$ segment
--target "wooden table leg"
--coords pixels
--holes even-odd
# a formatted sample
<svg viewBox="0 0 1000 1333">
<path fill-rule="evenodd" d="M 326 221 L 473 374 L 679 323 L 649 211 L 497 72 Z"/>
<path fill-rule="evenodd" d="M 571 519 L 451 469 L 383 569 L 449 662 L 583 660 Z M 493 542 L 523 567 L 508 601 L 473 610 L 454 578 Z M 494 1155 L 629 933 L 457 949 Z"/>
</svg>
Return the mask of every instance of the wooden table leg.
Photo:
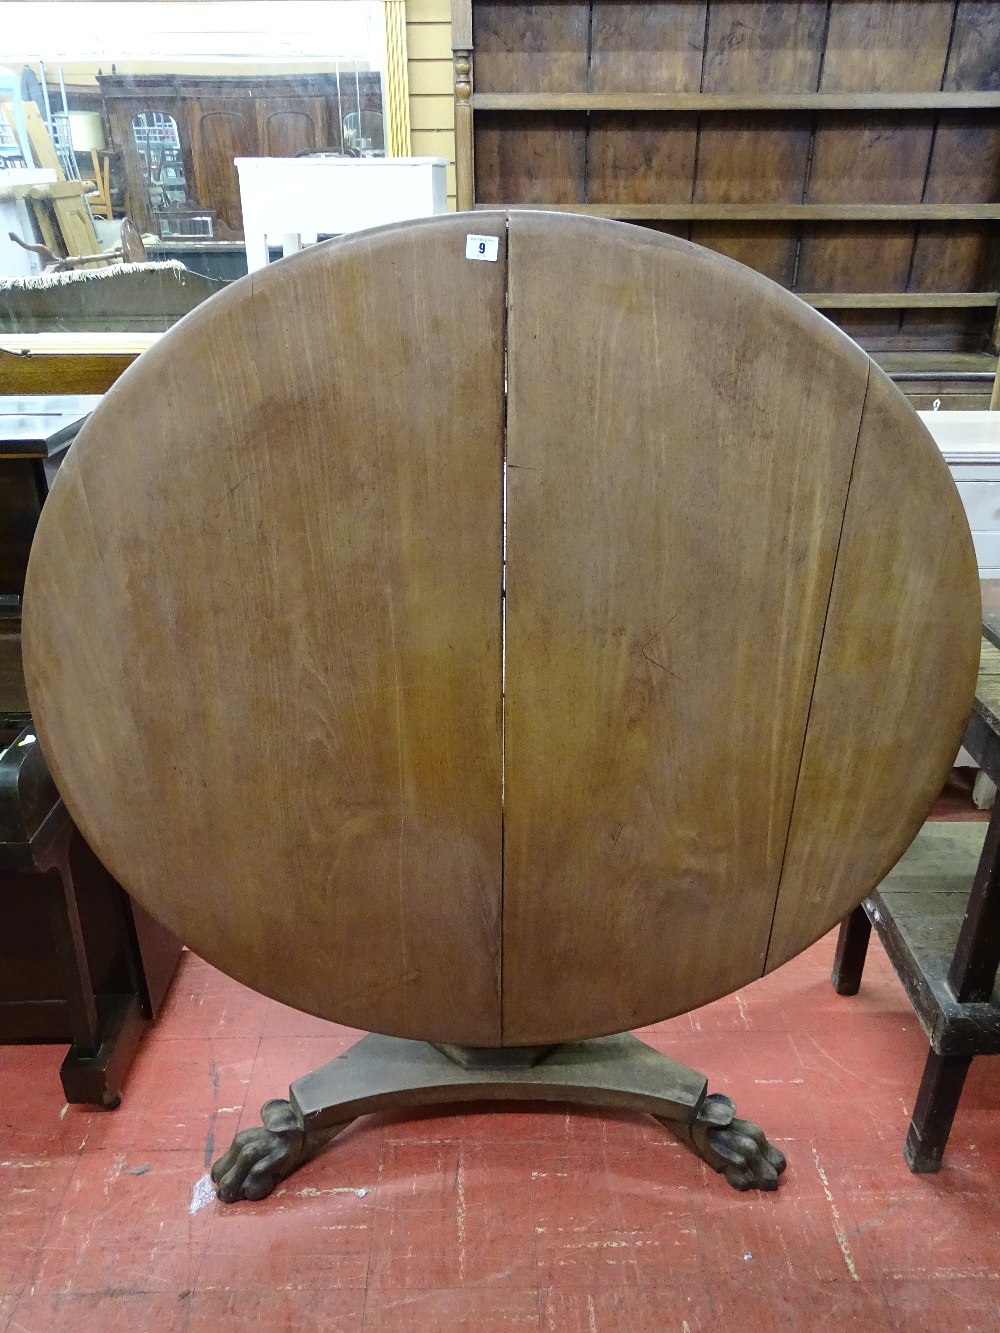
<svg viewBox="0 0 1000 1333">
<path fill-rule="evenodd" d="M 904 1158 L 914 1173 L 932 1173 L 939 1170 L 972 1056 L 943 1056 L 931 1050 L 926 1063 L 904 1148 Z"/>
<path fill-rule="evenodd" d="M 989 1002 L 993 991 L 1000 962 L 1000 807 L 996 807 L 991 817 L 949 973 L 949 983 L 959 1002 Z"/>
<path fill-rule="evenodd" d="M 385 1110 L 485 1100 L 570 1102 L 650 1113 L 737 1189 L 776 1189 L 785 1157 L 769 1143 L 758 1125 L 736 1117 L 733 1101 L 720 1094 L 707 1094 L 705 1077 L 652 1049 L 628 1033 L 558 1046 L 547 1052 L 528 1047 L 519 1064 L 512 1049 L 474 1053 L 436 1048 L 426 1043 L 370 1034 L 341 1056 L 291 1085 L 289 1100 L 270 1100 L 262 1109 L 263 1126 L 238 1132 L 230 1149 L 213 1165 L 212 1176 L 222 1202 L 261 1199 L 359 1116 Z"/>
<path fill-rule="evenodd" d="M 831 979 L 837 993 L 843 995 L 854 995 L 858 993 L 871 932 L 871 923 L 863 905 L 858 907 L 843 920 L 839 932 Z"/>
</svg>

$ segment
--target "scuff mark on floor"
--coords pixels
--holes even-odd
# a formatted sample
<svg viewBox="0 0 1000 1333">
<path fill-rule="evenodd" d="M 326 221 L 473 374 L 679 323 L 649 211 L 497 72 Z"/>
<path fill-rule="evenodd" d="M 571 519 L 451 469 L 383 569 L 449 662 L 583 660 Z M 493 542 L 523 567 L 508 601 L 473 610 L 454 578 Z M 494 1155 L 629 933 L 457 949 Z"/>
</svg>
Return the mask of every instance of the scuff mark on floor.
<svg viewBox="0 0 1000 1333">
<path fill-rule="evenodd" d="M 192 1191 L 192 1195 L 188 1210 L 189 1214 L 193 1215 L 212 1202 L 215 1197 L 215 1187 L 210 1176 L 206 1171 L 195 1183 Z"/>
<path fill-rule="evenodd" d="M 845 1263 L 852 1280 L 861 1281 L 850 1251 L 845 1229 L 831 1191 L 826 1173 L 820 1162 L 818 1152 L 814 1147 L 812 1150 L 814 1161 L 826 1199 L 829 1205 L 835 1235 Z"/>
</svg>

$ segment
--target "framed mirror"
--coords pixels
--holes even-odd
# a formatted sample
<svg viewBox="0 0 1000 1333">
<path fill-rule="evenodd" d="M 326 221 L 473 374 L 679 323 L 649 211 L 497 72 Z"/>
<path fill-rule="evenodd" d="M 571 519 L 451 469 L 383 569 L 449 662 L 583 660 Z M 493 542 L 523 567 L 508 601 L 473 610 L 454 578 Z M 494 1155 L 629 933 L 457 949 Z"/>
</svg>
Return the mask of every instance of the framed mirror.
<svg viewBox="0 0 1000 1333">
<path fill-rule="evenodd" d="M 247 271 L 237 159 L 330 155 L 347 158 L 387 155 L 387 25 L 383 0 L 103 0 L 51 3 L 27 1 L 5 7 L 0 99 L 0 333 L 161 331 L 200 300 Z M 147 273 L 113 274 L 140 258 Z M 122 239 L 125 222 L 139 246 Z"/>
</svg>

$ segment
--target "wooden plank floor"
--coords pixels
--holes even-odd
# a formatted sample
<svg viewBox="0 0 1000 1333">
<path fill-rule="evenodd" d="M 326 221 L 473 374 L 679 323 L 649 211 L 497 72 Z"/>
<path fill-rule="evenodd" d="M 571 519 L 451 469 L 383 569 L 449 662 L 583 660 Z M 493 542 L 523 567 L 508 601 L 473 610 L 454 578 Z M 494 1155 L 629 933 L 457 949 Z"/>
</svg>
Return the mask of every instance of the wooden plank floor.
<svg viewBox="0 0 1000 1333">
<path fill-rule="evenodd" d="M 326 1333 L 445 1333 L 544 1330 L 548 1333 L 694 1333 L 720 1330 L 995 1331 L 1000 1293 L 1000 1059 L 974 1062 L 941 1174 L 913 1177 L 903 1164 L 902 1144 L 927 1044 L 895 974 L 874 940 L 858 997 L 838 998 L 829 983 L 834 939 L 831 935 L 773 975 L 716 1004 L 646 1031 L 650 1043 L 708 1073 L 711 1087 L 732 1094 L 743 1113 L 759 1119 L 790 1163 L 776 1195 L 739 1195 L 643 1117 L 556 1108 L 373 1119 L 359 1125 L 261 1204 L 225 1208 L 207 1189 L 206 1167 L 239 1127 L 255 1123 L 262 1101 L 283 1094 L 289 1080 L 337 1054 L 356 1034 L 256 996 L 187 953 L 162 1020 L 140 1053 L 119 1111 L 103 1114 L 65 1105 L 58 1084 L 59 1047 L 0 1047 L 0 1329 L 37 1333 L 64 1326 L 78 1330 L 322 1330 Z M 968 793 L 956 788 L 938 806 L 939 815 L 969 817 Z"/>
</svg>

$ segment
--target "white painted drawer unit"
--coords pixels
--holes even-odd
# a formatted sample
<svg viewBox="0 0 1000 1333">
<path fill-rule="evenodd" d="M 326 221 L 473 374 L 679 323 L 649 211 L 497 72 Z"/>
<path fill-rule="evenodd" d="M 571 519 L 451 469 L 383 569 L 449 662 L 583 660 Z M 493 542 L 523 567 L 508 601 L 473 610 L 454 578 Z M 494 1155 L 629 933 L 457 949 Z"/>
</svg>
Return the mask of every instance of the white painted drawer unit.
<svg viewBox="0 0 1000 1333">
<path fill-rule="evenodd" d="M 981 579 L 1000 577 L 1000 411 L 934 411 L 918 413 L 941 450 L 958 488 L 972 532 Z M 977 766 L 963 746 L 955 761 L 957 766 Z"/>
<path fill-rule="evenodd" d="M 256 271 L 269 263 L 269 244 L 281 244 L 285 255 L 297 252 L 303 245 L 315 243 L 319 234 L 334 235 L 447 212 L 447 161 L 443 158 L 312 158 L 236 158 L 249 272 Z"/>
<path fill-rule="evenodd" d="M 972 531 L 981 578 L 1000 578 L 1000 412 L 978 411 L 931 411 L 918 414 L 938 444 L 956 482 Z"/>
</svg>

